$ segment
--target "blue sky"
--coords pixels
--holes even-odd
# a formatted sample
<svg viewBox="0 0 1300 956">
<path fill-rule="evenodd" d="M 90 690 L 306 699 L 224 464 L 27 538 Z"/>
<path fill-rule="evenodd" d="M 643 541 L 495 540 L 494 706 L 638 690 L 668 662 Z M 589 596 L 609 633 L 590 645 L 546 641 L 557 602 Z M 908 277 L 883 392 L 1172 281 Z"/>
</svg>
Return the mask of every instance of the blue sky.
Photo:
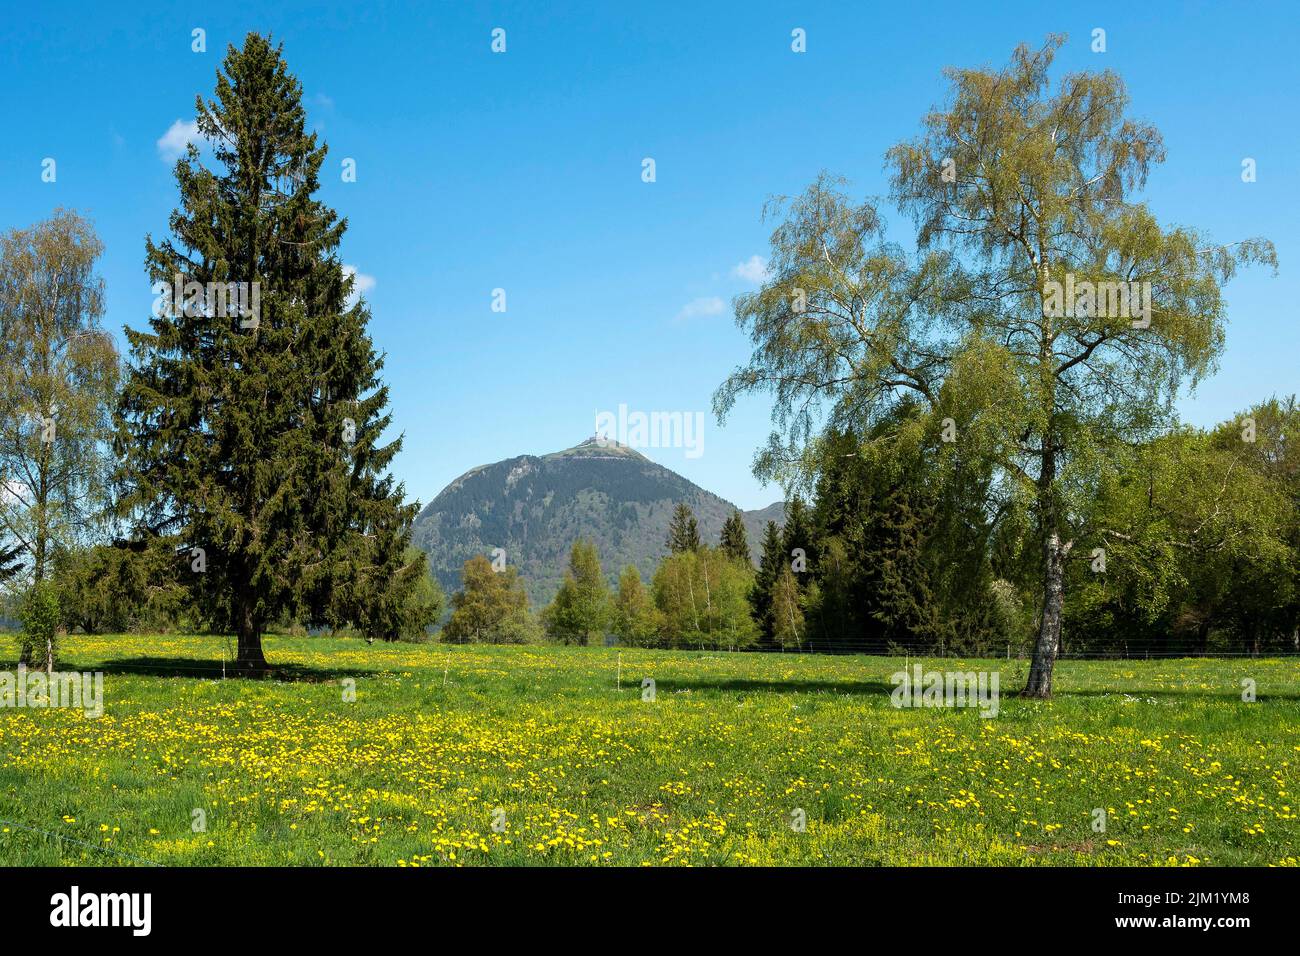
<svg viewBox="0 0 1300 956">
<path fill-rule="evenodd" d="M 327 169 L 354 157 L 358 182 L 327 174 L 322 196 L 351 221 L 342 257 L 367 280 L 374 341 L 385 352 L 396 423 L 407 439 L 395 472 L 422 503 L 471 466 L 519 454 L 556 451 L 590 435 L 598 410 L 709 411 L 712 391 L 749 352 L 727 303 L 753 283 L 739 267 L 766 253 L 765 198 L 799 191 L 823 168 L 846 175 L 859 195 L 886 193 L 881 154 L 916 133 L 921 115 L 945 96 L 944 65 L 1004 64 L 1015 44 L 1066 31 L 1059 67 L 1116 69 L 1128 83 L 1132 115 L 1154 122 L 1164 134 L 1170 158 L 1154 172 L 1146 195 L 1163 222 L 1196 225 L 1223 242 L 1263 234 L 1278 245 L 1280 275 L 1256 269 L 1229 285 L 1230 323 L 1222 370 L 1183 405 L 1187 420 L 1208 425 L 1269 394 L 1298 391 L 1300 238 L 1297 12 L 1293 4 L 817 4 L 750 1 L 741 3 L 224 3 L 151 5 L 137 17 L 109 11 L 103 3 L 44 3 L 35 14 L 9 18 L 0 41 L 0 210 L 0 228 L 31 224 L 61 205 L 88 213 L 104 241 L 108 327 L 143 326 L 153 299 L 143 271 L 144 235 L 162 236 L 177 197 L 163 140 L 176 121 L 191 122 L 195 95 L 210 96 L 225 47 L 253 29 L 274 34 L 303 85 L 310 118 L 331 148 Z M 767 400 L 749 400 L 720 429 L 708 413 L 702 456 L 651 448 L 649 456 L 745 508 L 762 507 L 781 495 L 750 476 L 750 461 L 769 430 Z M 506 29 L 507 53 L 490 52 L 491 30 Z M 807 53 L 791 52 L 791 29 L 807 31 Z M 43 158 L 57 159 L 57 182 L 41 182 Z M 1257 160 L 1257 182 L 1240 181 L 1244 157 Z M 207 53 L 191 52 L 191 30 L 206 30 Z M 490 310 L 494 288 L 506 289 L 507 313 Z M 1107 52 L 1089 49 L 1095 27 L 1106 29 Z M 644 157 L 655 158 L 657 182 L 641 182 Z"/>
</svg>

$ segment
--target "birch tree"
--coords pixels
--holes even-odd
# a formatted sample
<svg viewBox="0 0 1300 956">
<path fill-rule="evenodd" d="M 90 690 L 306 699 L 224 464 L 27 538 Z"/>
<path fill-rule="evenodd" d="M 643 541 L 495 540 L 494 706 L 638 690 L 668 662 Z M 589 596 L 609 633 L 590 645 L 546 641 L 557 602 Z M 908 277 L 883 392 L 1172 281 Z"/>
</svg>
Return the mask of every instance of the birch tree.
<svg viewBox="0 0 1300 956">
<path fill-rule="evenodd" d="M 1059 647 L 1066 563 L 1092 532 L 1080 517 L 1112 449 L 1148 439 L 1172 423 L 1175 396 L 1212 370 L 1225 342 L 1223 286 L 1244 263 L 1277 264 L 1272 244 L 1259 238 L 1218 245 L 1193 227 L 1161 224 L 1140 196 L 1151 170 L 1166 158 L 1157 128 L 1127 116 L 1128 99 L 1122 79 L 1111 71 L 1051 75 L 1050 67 L 1064 37 L 1052 36 L 1040 49 L 1018 46 L 1005 68 L 948 69 L 949 97 L 922 118 L 920 134 L 886 153 L 892 200 L 915 223 L 915 253 L 887 240 L 885 220 L 873 202 L 852 202 L 842 180 L 823 174 L 802 196 L 774 207 L 784 217 L 772 235 L 771 277 L 760 289 L 736 300 L 736 319 L 755 345 L 749 364 L 735 370 L 715 395 L 715 410 L 722 419 L 740 395 L 761 390 L 775 394 L 774 433 L 755 461 L 760 476 L 779 478 L 815 470 L 823 429 L 870 426 L 909 397 L 927 412 L 895 439 L 930 444 L 935 454 L 975 456 L 996 468 L 998 494 L 1021 501 L 1032 514 L 1041 556 L 1041 614 L 1025 696 L 1049 697 Z"/>
<path fill-rule="evenodd" d="M 0 563 L 8 566 L 0 577 L 22 574 L 35 586 L 49 578 L 56 552 L 85 543 L 97 534 L 107 506 L 109 465 L 107 447 L 118 379 L 118 356 L 112 341 L 99 324 L 103 313 L 103 283 L 94 270 L 103 248 L 90 222 L 75 212 L 59 210 L 48 220 L 0 235 L 0 534 Z"/>
</svg>

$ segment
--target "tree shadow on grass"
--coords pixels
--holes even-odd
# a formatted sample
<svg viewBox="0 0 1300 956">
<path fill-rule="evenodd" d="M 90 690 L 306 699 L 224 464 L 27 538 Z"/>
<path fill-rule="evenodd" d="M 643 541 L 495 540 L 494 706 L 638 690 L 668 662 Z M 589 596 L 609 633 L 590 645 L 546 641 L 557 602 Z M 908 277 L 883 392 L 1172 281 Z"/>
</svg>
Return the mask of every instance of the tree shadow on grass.
<svg viewBox="0 0 1300 956">
<path fill-rule="evenodd" d="M 670 678 L 656 679 L 656 692 L 709 692 L 713 691 L 730 692 L 821 693 L 856 696 L 889 695 L 894 689 L 894 684 L 876 680 L 853 682 L 846 681 L 792 680 L 769 681 L 760 679 L 688 680 Z"/>
<path fill-rule="evenodd" d="M 877 680 L 856 682 L 840 681 L 796 680 L 767 681 L 759 679 L 685 680 L 674 678 L 656 679 L 656 691 L 662 693 L 685 692 L 713 692 L 823 693 L 857 696 L 890 695 L 895 689 L 894 683 Z M 1056 690 L 1053 699 L 1121 697 L 1168 699 L 1190 701 L 1200 700 L 1230 702 L 1241 702 L 1240 691 L 1224 691 L 1115 688 L 1104 689 Z M 1277 691 L 1259 691 L 1257 702 L 1300 700 L 1300 688 Z M 1020 699 L 1019 684 L 1002 688 L 999 695 L 1002 699 Z"/>
<path fill-rule="evenodd" d="M 1121 688 L 1064 690 L 1056 689 L 1053 693 L 1053 699 L 1103 697 L 1119 697 L 1167 699 L 1190 701 L 1202 700 L 1243 703 L 1240 690 L 1186 690 L 1135 688 Z M 1300 687 L 1276 691 L 1257 690 L 1257 703 L 1288 700 L 1293 701 L 1300 700 Z M 1020 696 L 1017 690 L 1013 695 L 1004 692 L 1004 696 Z"/>
<path fill-rule="evenodd" d="M 146 656 L 126 659 L 111 659 L 94 664 L 93 669 L 107 674 L 204 679 L 220 679 L 223 674 L 223 662 L 219 659 L 214 660 L 182 657 L 164 657 Z M 271 663 L 270 668 L 263 677 L 252 677 L 246 679 L 309 683 L 324 683 L 348 677 L 357 678 L 375 676 L 385 671 L 354 668 L 310 666 L 296 663 Z M 231 664 L 226 661 L 225 674 L 228 679 L 240 678 Z"/>
</svg>

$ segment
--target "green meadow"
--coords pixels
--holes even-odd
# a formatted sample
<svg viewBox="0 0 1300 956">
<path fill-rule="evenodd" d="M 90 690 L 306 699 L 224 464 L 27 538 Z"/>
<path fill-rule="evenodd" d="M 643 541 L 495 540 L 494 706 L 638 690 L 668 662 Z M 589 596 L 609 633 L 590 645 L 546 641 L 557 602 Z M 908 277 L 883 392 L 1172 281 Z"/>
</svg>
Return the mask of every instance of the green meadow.
<svg viewBox="0 0 1300 956">
<path fill-rule="evenodd" d="M 222 679 L 220 637 L 69 637 L 62 668 L 103 671 L 103 716 L 38 706 L 0 710 L 0 865 L 1179 865 L 1297 865 L 1300 843 L 1300 662 L 1283 659 L 1119 661 L 1061 661 L 1051 702 L 1020 700 L 1026 664 L 1015 660 L 921 660 L 926 670 L 998 672 L 1001 694 L 996 718 L 972 708 L 895 708 L 890 675 L 918 659 L 520 646 L 370 644 L 350 639 L 268 637 L 274 680 Z M 1256 700 L 1243 701 L 1243 681 L 1253 682 Z"/>
</svg>

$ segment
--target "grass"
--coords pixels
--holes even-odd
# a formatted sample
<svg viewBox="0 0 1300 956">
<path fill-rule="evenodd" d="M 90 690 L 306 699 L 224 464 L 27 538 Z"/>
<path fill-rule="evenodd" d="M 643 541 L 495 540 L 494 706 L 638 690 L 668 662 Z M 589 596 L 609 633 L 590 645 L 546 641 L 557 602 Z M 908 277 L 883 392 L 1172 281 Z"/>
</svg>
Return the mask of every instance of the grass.
<svg viewBox="0 0 1300 956">
<path fill-rule="evenodd" d="M 922 661 L 929 669 L 1000 671 L 1003 697 L 997 718 L 983 720 L 976 709 L 894 709 L 888 695 L 902 659 L 623 650 L 621 689 L 616 687 L 618 651 L 610 649 L 368 645 L 354 640 L 268 638 L 267 655 L 288 680 L 220 680 L 221 640 L 213 637 L 69 638 L 63 668 L 103 670 L 105 714 L 97 720 L 67 709 L 1 709 L 0 723 L 0 863 L 11 865 L 121 864 L 214 865 L 701 865 L 1296 865 L 1300 842 L 1300 664 L 1293 660 L 1061 661 L 1055 700 L 1045 703 L 1014 698 L 1025 677 L 1023 661 Z M 1241 701 L 1242 678 L 1257 682 L 1258 701 Z M 655 701 L 643 702 L 640 680 L 656 680 Z M 1093 829 L 1096 808 L 1107 813 L 1105 833 Z M 806 816 L 806 831 L 792 827 L 798 809 Z"/>
</svg>

